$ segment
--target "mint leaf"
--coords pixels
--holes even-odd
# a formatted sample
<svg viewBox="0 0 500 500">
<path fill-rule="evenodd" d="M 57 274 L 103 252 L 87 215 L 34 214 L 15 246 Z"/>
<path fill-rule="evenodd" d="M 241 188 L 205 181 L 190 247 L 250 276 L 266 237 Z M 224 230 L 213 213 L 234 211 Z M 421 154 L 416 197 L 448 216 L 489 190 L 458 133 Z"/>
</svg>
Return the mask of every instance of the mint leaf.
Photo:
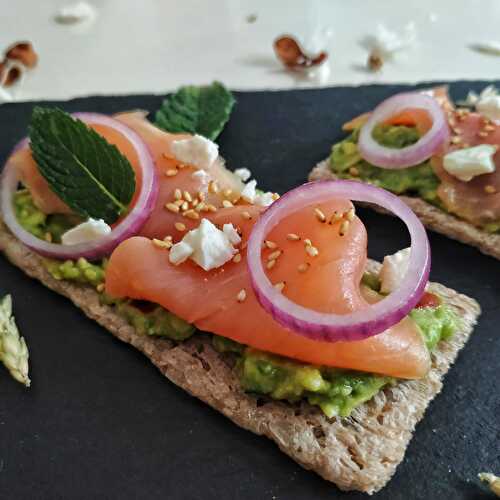
<svg viewBox="0 0 500 500">
<path fill-rule="evenodd" d="M 235 100 L 231 92 L 218 82 L 214 82 L 209 86 L 191 86 L 181 87 L 176 93 L 165 99 L 155 116 L 155 125 L 171 133 L 184 133 L 199 134 L 213 141 L 219 135 L 230 116 Z"/>
<path fill-rule="evenodd" d="M 135 173 L 126 157 L 114 146 L 80 120 L 74 118 L 60 109 L 35 107 L 32 114 L 29 130 L 31 150 L 40 172 L 47 181 L 51 189 L 72 209 L 81 216 L 104 220 L 110 225 L 126 212 L 135 190 Z"/>
</svg>

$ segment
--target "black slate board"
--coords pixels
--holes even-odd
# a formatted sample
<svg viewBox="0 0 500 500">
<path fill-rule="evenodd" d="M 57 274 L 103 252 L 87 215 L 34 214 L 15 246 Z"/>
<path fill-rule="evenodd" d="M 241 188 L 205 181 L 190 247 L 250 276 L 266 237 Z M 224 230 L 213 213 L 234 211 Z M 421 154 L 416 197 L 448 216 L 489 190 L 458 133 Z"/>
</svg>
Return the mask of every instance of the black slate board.
<svg viewBox="0 0 500 500">
<path fill-rule="evenodd" d="M 273 443 L 236 427 L 225 418 L 171 384 L 138 351 L 118 341 L 86 317 L 67 300 L 51 292 L 0 258 L 0 291 L 13 293 L 17 320 L 30 348 L 32 387 L 27 391 L 0 369 L 0 498 L 18 499 L 163 498 L 176 499 L 361 499 L 367 496 L 357 493 L 344 494 L 311 472 L 307 472 L 283 455 Z M 500 472 L 500 400 L 499 396 L 500 322 L 500 262 L 481 254 L 476 250 L 431 232 L 433 255 L 432 278 L 477 298 L 484 311 L 474 335 L 447 376 L 444 390 L 428 409 L 392 482 L 373 498 L 398 500 L 450 498 L 454 500 L 492 497 L 478 486 L 476 473 L 485 469 Z M 220 138 L 220 148 L 230 167 L 249 167 L 264 188 L 282 192 L 303 182 L 312 166 L 328 155 L 331 143 L 341 137 L 340 125 L 346 120 L 370 108 L 384 98 L 408 86 L 369 86 L 318 90 L 237 93 L 238 102 L 232 119 Z M 407 244 L 406 233 L 396 220 L 363 209 L 361 213 L 370 233 L 370 256 L 378 258 Z M 68 111 L 82 110 L 109 113 L 132 108 L 156 109 L 162 98 L 154 96 L 92 97 L 57 103 Z M 33 102 L 0 106 L 0 159 L 2 164 L 15 142 L 25 134 Z M 453 97 L 464 97 L 469 88 L 482 89 L 485 82 L 451 84 Z"/>
</svg>

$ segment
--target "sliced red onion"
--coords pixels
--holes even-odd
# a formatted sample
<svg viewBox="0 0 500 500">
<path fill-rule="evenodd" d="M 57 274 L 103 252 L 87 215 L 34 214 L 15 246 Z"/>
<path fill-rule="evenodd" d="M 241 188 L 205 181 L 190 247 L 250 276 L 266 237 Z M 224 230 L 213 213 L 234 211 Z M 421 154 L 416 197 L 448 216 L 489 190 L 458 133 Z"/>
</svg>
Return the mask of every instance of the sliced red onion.
<svg viewBox="0 0 500 500">
<path fill-rule="evenodd" d="M 391 169 L 399 169 L 416 165 L 426 160 L 439 150 L 441 146 L 449 140 L 449 129 L 444 112 L 435 98 L 419 93 L 403 93 L 394 96 L 384 101 L 375 109 L 361 129 L 358 142 L 358 149 L 363 159 L 376 166 Z M 373 131 L 376 125 L 383 123 L 398 114 L 408 109 L 420 109 L 427 112 L 432 121 L 432 127 L 414 144 L 401 149 L 390 148 L 379 144 L 373 137 Z"/>
<path fill-rule="evenodd" d="M 17 220 L 13 204 L 13 196 L 18 187 L 20 179 L 17 171 L 8 159 L 1 176 L 0 197 L 0 203 L 3 220 L 13 234 L 27 246 L 39 254 L 49 257 L 60 259 L 76 259 L 82 257 L 93 260 L 109 255 L 120 242 L 136 234 L 149 217 L 156 203 L 158 192 L 158 180 L 154 163 L 148 148 L 139 136 L 131 129 L 119 121 L 104 115 L 93 113 L 75 113 L 74 116 L 89 124 L 101 125 L 115 130 L 127 139 L 134 149 L 141 167 L 142 179 L 140 190 L 134 205 L 126 217 L 117 224 L 109 235 L 84 243 L 72 245 L 66 245 L 51 243 L 41 240 L 24 229 Z M 20 149 L 27 148 L 29 143 L 27 139 L 23 139 L 14 149 L 13 154 Z"/>
<path fill-rule="evenodd" d="M 430 270 L 430 249 L 425 229 L 412 210 L 397 197 L 383 189 L 353 181 L 324 181 L 305 184 L 287 193 L 269 207 L 262 215 L 253 228 L 247 245 L 247 261 L 252 285 L 258 300 L 262 306 L 277 322 L 299 334 L 315 340 L 332 342 L 361 340 L 380 333 L 402 320 L 416 305 L 424 292 Z M 406 224 L 411 237 L 411 249 L 408 270 L 399 288 L 382 300 L 365 309 L 343 315 L 323 313 L 302 306 L 292 301 L 274 287 L 265 273 L 261 256 L 263 242 L 271 230 L 290 214 L 307 206 L 328 201 L 335 198 L 376 204 L 392 212 Z"/>
</svg>

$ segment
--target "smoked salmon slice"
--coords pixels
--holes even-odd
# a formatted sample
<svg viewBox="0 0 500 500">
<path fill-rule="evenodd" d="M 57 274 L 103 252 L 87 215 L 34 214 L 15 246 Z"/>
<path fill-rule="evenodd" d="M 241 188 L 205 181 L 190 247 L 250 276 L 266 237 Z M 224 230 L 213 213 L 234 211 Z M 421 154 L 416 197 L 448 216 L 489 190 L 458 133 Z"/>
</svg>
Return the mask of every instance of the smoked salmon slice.
<svg viewBox="0 0 500 500">
<path fill-rule="evenodd" d="M 120 244 L 112 255 L 106 270 L 106 292 L 112 296 L 146 300 L 159 304 L 180 317 L 196 325 L 199 329 L 226 337 L 258 349 L 315 364 L 372 372 L 403 378 L 420 378 L 426 374 L 430 366 L 430 356 L 415 323 L 409 317 L 382 334 L 361 341 L 329 343 L 310 340 L 279 325 L 259 304 L 252 290 L 246 264 L 244 247 L 252 227 L 262 209 L 254 206 L 238 206 L 219 210 L 209 216 L 215 225 L 231 223 L 241 232 L 241 262 L 230 262 L 220 268 L 206 272 L 190 260 L 178 266 L 170 264 L 167 250 L 158 248 L 146 237 L 134 237 Z M 360 282 L 366 263 L 366 230 L 357 217 L 351 222 L 348 233 L 340 237 L 338 224 L 319 223 L 314 214 L 314 207 L 307 207 L 284 219 L 267 237 L 283 252 L 267 275 L 273 283 L 285 283 L 284 293 L 292 300 L 319 311 L 343 314 L 369 307 L 360 290 Z M 352 206 L 348 200 L 336 200 L 318 206 L 327 215 L 335 211 L 344 212 Z M 311 257 L 304 250 L 304 238 L 309 238 L 319 250 L 319 256 Z M 299 235 L 301 240 L 292 242 L 286 236 L 291 233 Z M 237 299 L 240 290 L 245 290 L 246 298 L 242 302 Z M 265 261 L 274 249 L 265 249 L 262 256 Z"/>
</svg>

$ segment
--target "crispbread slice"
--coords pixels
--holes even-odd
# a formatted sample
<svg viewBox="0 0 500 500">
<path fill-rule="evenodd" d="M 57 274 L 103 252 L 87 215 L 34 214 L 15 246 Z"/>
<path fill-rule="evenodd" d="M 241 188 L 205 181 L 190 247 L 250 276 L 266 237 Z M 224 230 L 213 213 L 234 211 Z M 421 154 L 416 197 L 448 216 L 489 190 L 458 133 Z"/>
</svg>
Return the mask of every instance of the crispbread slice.
<svg viewBox="0 0 500 500">
<path fill-rule="evenodd" d="M 492 234 L 482 230 L 465 221 L 459 219 L 417 197 L 399 196 L 417 215 L 421 219 L 425 226 L 435 231 L 462 242 L 476 247 L 483 253 L 494 257 L 500 260 L 500 234 Z M 313 181 L 320 180 L 339 179 L 331 170 L 329 166 L 329 160 L 327 159 L 316 165 L 309 175 L 309 180 Z M 370 205 L 373 209 L 383 213 L 388 213 L 375 205 Z"/>
<path fill-rule="evenodd" d="M 176 344 L 168 340 L 140 335 L 111 307 L 100 304 L 98 293 L 91 287 L 54 279 L 46 270 L 39 257 L 8 232 L 4 226 L 0 226 L 0 248 L 10 261 L 30 276 L 36 278 L 48 287 L 72 300 L 86 315 L 95 320 L 117 337 L 142 351 L 168 379 L 221 412 L 240 426 L 271 439 L 287 454 L 304 467 L 312 470 L 344 490 L 360 490 L 371 494 L 384 486 L 394 473 L 402 459 L 417 422 L 421 419 L 428 404 L 441 390 L 443 377 L 470 335 L 480 310 L 476 301 L 439 284 L 431 283 L 428 288 L 438 293 L 463 317 L 463 328 L 449 341 L 440 343 L 433 357 L 432 369 L 423 380 L 399 382 L 395 387 L 387 387 L 371 400 L 358 408 L 347 418 L 326 418 L 320 410 L 305 403 L 296 405 L 259 398 L 242 391 L 229 357 L 213 350 L 209 336 L 200 334 L 181 344 Z M 372 261 L 368 265 L 370 270 L 377 271 L 381 265 Z"/>
</svg>

